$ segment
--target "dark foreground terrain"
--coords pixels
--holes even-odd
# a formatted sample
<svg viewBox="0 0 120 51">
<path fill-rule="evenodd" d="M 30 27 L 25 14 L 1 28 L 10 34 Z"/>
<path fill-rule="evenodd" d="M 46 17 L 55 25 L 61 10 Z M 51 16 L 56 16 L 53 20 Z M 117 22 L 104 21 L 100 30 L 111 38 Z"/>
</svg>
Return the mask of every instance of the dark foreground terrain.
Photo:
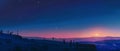
<svg viewBox="0 0 120 51">
<path fill-rule="evenodd" d="M 24 37 L 17 35 L 12 34 L 0 33 L 0 51 L 120 51 L 120 38 L 118 37 L 107 37 L 91 38 L 81 38 L 65 39 L 58 39 L 52 38 L 53 39 L 38 38 L 32 38 Z"/>
<path fill-rule="evenodd" d="M 70 41 L 72 42 L 66 42 L 65 40 L 61 41 L 50 40 L 44 39 L 32 39 L 24 38 L 18 35 L 9 34 L 1 33 L 0 34 L 0 51 L 96 51 L 97 50 L 95 45 L 93 44 L 82 44 L 75 42 Z"/>
</svg>

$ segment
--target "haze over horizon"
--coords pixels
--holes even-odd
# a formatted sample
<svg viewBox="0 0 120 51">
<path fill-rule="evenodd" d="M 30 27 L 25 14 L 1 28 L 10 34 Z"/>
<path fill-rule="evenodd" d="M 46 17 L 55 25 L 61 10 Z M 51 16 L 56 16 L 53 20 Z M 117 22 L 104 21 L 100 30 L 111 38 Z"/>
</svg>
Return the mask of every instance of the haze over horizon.
<svg viewBox="0 0 120 51">
<path fill-rule="evenodd" d="M 22 36 L 35 37 L 50 37 L 63 38 L 80 37 L 102 37 L 109 36 L 116 37 L 120 37 L 120 5 L 119 0 L 84 0 L 0 0 L 0 29 L 2 29 L 6 31 L 9 30 L 16 32 L 18 29 Z"/>
</svg>

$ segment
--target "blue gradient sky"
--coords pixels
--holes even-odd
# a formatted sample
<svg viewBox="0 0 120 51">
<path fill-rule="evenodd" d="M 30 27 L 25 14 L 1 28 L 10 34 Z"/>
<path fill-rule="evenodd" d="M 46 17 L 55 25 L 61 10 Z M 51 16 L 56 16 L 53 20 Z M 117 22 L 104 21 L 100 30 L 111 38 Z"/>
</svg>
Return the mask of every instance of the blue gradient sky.
<svg viewBox="0 0 120 51">
<path fill-rule="evenodd" d="M 115 30 L 119 31 L 120 25 L 120 5 L 119 0 L 9 0 L 0 0 L 0 25 L 1 29 L 5 30 L 9 30 L 16 31 L 16 29 L 19 29 L 22 35 L 26 35 L 27 36 L 31 35 L 32 36 L 36 36 L 38 35 L 41 36 L 45 37 L 47 35 L 51 35 L 54 33 L 48 33 L 51 32 L 55 32 L 57 33 L 53 36 L 57 37 L 59 35 L 66 35 L 66 36 L 69 35 L 69 33 L 67 35 L 66 34 L 62 34 L 58 32 L 75 32 L 77 31 L 78 32 L 84 29 L 87 29 L 93 27 L 103 27 L 109 29 L 117 29 Z M 74 33 L 71 35 L 76 34 Z M 80 33 L 79 35 L 81 35 Z"/>
</svg>

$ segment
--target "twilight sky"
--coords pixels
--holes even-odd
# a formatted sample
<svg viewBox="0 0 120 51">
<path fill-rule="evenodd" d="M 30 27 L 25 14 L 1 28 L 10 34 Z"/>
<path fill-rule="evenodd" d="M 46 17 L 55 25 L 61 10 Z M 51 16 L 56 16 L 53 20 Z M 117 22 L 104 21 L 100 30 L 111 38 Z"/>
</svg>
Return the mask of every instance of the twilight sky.
<svg viewBox="0 0 120 51">
<path fill-rule="evenodd" d="M 97 34 L 98 34 L 101 36 L 120 36 L 119 32 L 120 30 L 120 5 L 119 0 L 0 0 L 0 25 L 1 29 L 5 30 L 6 32 L 7 30 L 16 31 L 17 29 L 20 31 L 21 35 L 26 36 L 43 37 L 51 37 L 64 38 L 69 37 L 67 38 L 76 37 L 86 37 L 93 36 Z"/>
</svg>

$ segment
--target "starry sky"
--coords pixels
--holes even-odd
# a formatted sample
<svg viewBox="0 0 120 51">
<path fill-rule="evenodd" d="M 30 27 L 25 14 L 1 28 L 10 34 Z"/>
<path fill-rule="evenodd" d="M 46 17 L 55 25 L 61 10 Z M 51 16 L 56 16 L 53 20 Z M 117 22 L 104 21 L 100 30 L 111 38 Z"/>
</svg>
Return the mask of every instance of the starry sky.
<svg viewBox="0 0 120 51">
<path fill-rule="evenodd" d="M 84 37 L 93 36 L 91 35 L 96 33 L 90 33 L 93 32 L 99 32 L 100 36 L 120 36 L 119 32 L 120 28 L 120 5 L 119 0 L 0 0 L 0 28 L 6 31 L 8 30 L 16 32 L 16 30 L 20 30 L 19 31 L 22 36 L 40 37 L 56 37 L 60 38 L 69 37 L 67 38 L 74 37 Z M 102 31 L 103 30 L 105 31 Z"/>
</svg>

